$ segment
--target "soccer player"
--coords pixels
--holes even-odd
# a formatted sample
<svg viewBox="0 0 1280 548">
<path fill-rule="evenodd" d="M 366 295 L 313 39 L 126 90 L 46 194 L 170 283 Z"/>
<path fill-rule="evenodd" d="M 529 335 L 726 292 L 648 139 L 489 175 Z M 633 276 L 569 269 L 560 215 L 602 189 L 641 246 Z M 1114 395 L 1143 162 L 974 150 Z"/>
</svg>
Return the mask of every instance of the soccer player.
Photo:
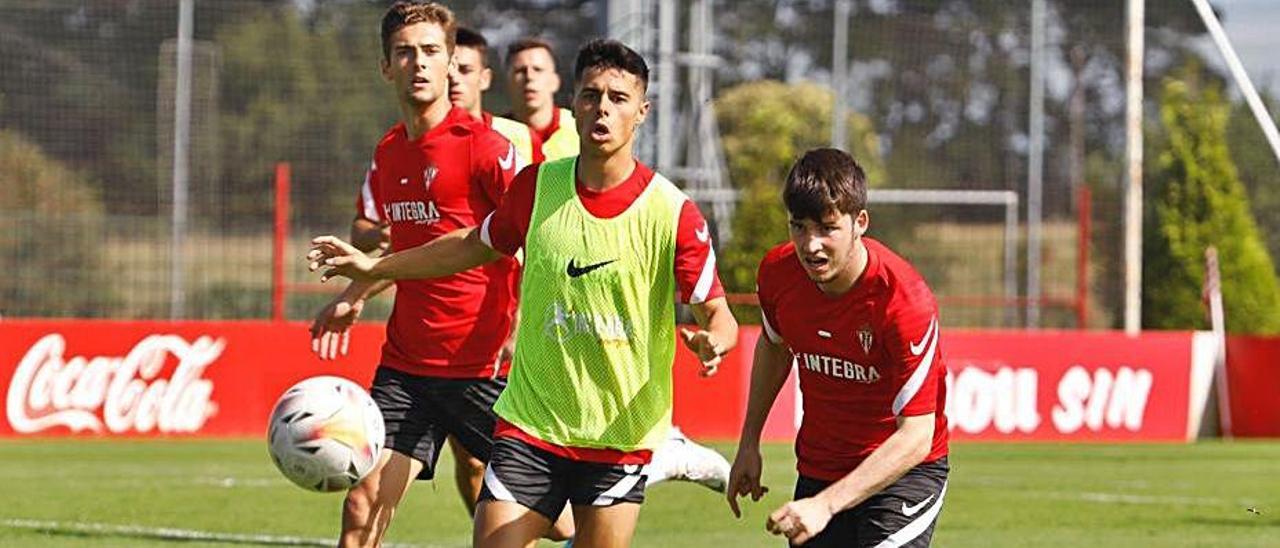
<svg viewBox="0 0 1280 548">
<path fill-rule="evenodd" d="M 374 472 L 349 492 L 344 502 L 340 546 L 378 546 L 400 501 L 415 478 L 431 479 L 446 436 L 451 434 L 468 453 L 487 461 L 496 419 L 491 407 L 505 385 L 505 367 L 497 358 L 511 328 L 517 264 L 507 259 L 431 280 L 398 280 L 394 309 L 387 325 L 387 338 L 370 393 L 383 413 L 387 431 L 386 447 Z M 378 142 L 366 183 L 368 222 L 388 224 L 390 250 L 410 249 L 462 227 L 474 226 L 493 211 L 520 166 L 513 145 L 462 109 L 451 106 L 448 96 L 448 74 L 453 53 L 455 21 L 452 12 L 437 3 L 396 2 L 382 18 L 382 76 L 394 91 L 403 118 Z M 319 314 L 313 327 L 313 346 L 323 357 L 337 355 L 365 298 L 380 289 L 378 285 L 355 281 Z"/>
<path fill-rule="evenodd" d="M 946 370 L 941 353 L 937 305 L 931 291 L 913 266 L 882 244 L 865 236 L 869 223 L 864 172 L 849 154 L 832 148 L 807 151 L 788 174 L 782 197 L 789 213 L 790 241 L 769 251 L 758 269 L 758 291 L 765 329 L 755 348 L 748 407 L 726 497 L 733 512 L 739 516 L 738 495 L 762 496 L 760 435 L 768 413 L 794 362 L 798 366 L 804 413 L 796 444 L 799 477 L 793 500 L 769 515 L 767 529 L 795 543 L 821 547 L 928 546 L 943 501 L 948 473 L 947 421 L 944 414 Z"/>
<path fill-rule="evenodd" d="M 574 115 L 570 110 L 557 107 L 554 94 L 560 89 L 561 81 L 556 69 L 554 52 L 550 43 L 536 38 L 524 38 L 511 44 L 507 51 L 507 84 L 513 103 L 513 111 L 511 117 L 528 125 L 537 134 L 540 145 L 534 149 L 534 163 L 578 155 L 580 142 Z"/>
<path fill-rule="evenodd" d="M 507 52 L 509 89 L 515 105 L 512 117 L 523 121 L 530 127 L 542 128 L 535 131 L 534 162 L 542 162 L 578 155 L 581 142 L 571 110 L 556 107 L 554 94 L 561 88 L 551 44 L 538 38 L 523 38 L 511 44 Z M 690 439 L 677 426 L 669 430 L 669 437 L 654 453 L 650 464 L 645 467 L 646 485 L 650 487 L 667 480 L 690 481 L 716 491 L 723 491 L 728 480 L 729 462 L 717 452 Z"/>
<path fill-rule="evenodd" d="M 533 161 L 534 150 L 542 146 L 536 133 L 523 123 L 510 118 L 496 117 L 482 109 L 483 93 L 490 88 L 492 81 L 492 71 L 487 64 L 488 42 L 479 32 L 463 27 L 458 27 L 453 69 L 450 73 L 449 98 L 454 105 L 462 108 L 508 139 L 516 148 L 517 153 L 529 164 Z"/>
<path fill-rule="evenodd" d="M 671 373 L 675 342 L 674 307 L 676 295 L 691 305 L 699 329 L 679 329 L 678 337 L 702 361 L 704 375 L 714 374 L 722 356 L 736 344 L 737 326 L 722 294 L 706 222 L 694 204 L 670 182 L 633 158 L 634 131 L 647 115 L 648 66 L 637 53 L 616 41 L 595 40 L 582 47 L 575 68 L 575 109 L 582 154 L 522 170 L 502 203 L 479 228 L 460 229 L 417 248 L 373 259 L 331 235 L 315 239 L 308 257 L 311 270 L 326 268 L 321 280 L 343 275 L 357 280 L 435 278 L 491 262 L 524 249 L 525 257 L 515 355 L 509 385 L 494 406 L 500 419 L 476 517 L 473 543 L 483 547 L 529 546 L 569 502 L 578 528 L 575 543 L 592 546 L 626 546 L 633 534 L 646 483 L 641 468 L 666 436 L 671 414 Z"/>
</svg>

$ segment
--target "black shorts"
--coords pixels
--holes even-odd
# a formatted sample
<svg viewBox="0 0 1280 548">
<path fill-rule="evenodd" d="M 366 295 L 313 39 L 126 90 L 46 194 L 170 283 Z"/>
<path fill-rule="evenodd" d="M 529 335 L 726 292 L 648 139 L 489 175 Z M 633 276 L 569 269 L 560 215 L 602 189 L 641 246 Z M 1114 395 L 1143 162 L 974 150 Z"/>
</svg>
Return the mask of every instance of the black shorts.
<svg viewBox="0 0 1280 548">
<path fill-rule="evenodd" d="M 493 406 L 506 384 L 506 379 L 455 379 L 420 376 L 385 367 L 378 367 L 370 392 L 382 412 L 386 429 L 386 447 L 425 463 L 418 479 L 434 478 L 436 463 L 447 435 L 453 435 L 476 458 L 488 462 L 492 448 L 492 437 L 496 421 Z"/>
<path fill-rule="evenodd" d="M 936 522 L 942 507 L 949 469 L 947 457 L 935 461 L 921 464 L 910 470 L 901 478 L 854 508 L 838 513 L 821 533 L 804 544 L 804 548 L 821 547 L 874 547 L 887 540 L 886 546 L 919 547 L 929 546 Z M 833 482 L 799 476 L 795 490 L 795 499 L 813 497 Z"/>
<path fill-rule="evenodd" d="M 575 505 L 610 506 L 622 503 L 643 503 L 646 480 L 642 473 L 643 466 L 600 463 L 572 460 L 556 455 L 517 439 L 503 436 L 495 439 L 492 458 L 486 470 L 479 501 L 494 500 L 516 502 L 541 514 L 554 522 L 569 501 Z"/>
</svg>

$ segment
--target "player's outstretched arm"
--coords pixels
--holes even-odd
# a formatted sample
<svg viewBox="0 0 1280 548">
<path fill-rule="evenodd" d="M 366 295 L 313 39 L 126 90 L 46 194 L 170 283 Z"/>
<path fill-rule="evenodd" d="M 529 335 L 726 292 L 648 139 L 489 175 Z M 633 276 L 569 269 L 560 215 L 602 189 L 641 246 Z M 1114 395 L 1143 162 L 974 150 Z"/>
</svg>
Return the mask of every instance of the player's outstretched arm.
<svg viewBox="0 0 1280 548">
<path fill-rule="evenodd" d="M 765 421 L 778 393 L 785 382 L 791 367 L 791 354 L 784 344 L 772 342 L 762 333 L 758 340 L 754 351 L 748 405 L 734 462 L 732 466 L 726 495 L 730 508 L 737 518 L 741 516 L 737 497 L 750 495 L 753 501 L 757 501 L 769 490 L 761 484 L 762 460 L 759 443 Z"/>
<path fill-rule="evenodd" d="M 854 470 L 813 497 L 792 501 L 772 513 L 768 519 L 767 528 L 772 533 L 786 536 L 794 543 L 802 543 L 821 532 L 834 514 L 855 506 L 899 479 L 928 456 L 931 448 L 936 415 L 930 414 L 897 417 L 897 430 Z"/>
<path fill-rule="evenodd" d="M 420 279 L 441 277 L 464 271 L 500 258 L 501 254 L 480 240 L 478 227 L 469 227 L 456 230 L 417 247 L 377 258 L 370 258 L 349 244 L 334 236 L 323 236 L 314 239 L 308 257 L 310 271 L 326 269 L 321 276 L 321 282 L 338 275 L 356 280 L 381 279 Z"/>
<path fill-rule="evenodd" d="M 339 356 L 347 354 L 350 341 L 350 328 L 357 320 L 367 299 L 379 293 L 393 283 L 388 281 L 353 281 L 338 295 L 321 309 L 314 317 L 310 330 L 312 351 L 322 360 L 335 359 Z"/>
<path fill-rule="evenodd" d="M 717 371 L 722 356 L 734 348 L 737 344 L 738 326 L 724 296 L 690 305 L 699 328 L 696 332 L 685 328 L 680 328 L 680 338 L 685 345 L 698 356 L 703 368 L 700 374 L 705 377 L 713 376 Z"/>
</svg>

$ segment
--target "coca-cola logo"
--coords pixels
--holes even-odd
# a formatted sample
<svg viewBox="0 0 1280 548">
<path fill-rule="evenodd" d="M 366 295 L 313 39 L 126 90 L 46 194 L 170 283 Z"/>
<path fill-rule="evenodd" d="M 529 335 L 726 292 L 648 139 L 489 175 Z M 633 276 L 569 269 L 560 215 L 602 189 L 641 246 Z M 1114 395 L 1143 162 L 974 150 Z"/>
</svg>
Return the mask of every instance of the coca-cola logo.
<svg viewBox="0 0 1280 548">
<path fill-rule="evenodd" d="M 60 333 L 46 335 L 32 345 L 15 370 L 7 395 L 7 418 L 15 433 L 31 433 L 62 426 L 76 432 L 85 431 L 119 433 L 185 433 L 197 431 L 217 409 L 211 399 L 213 383 L 200 377 L 206 368 L 219 358 L 226 344 L 224 339 L 202 336 L 189 343 L 178 335 L 150 335 L 140 341 L 124 356 L 64 357 L 67 343 Z M 177 362 L 169 378 L 158 378 L 172 357 Z"/>
</svg>

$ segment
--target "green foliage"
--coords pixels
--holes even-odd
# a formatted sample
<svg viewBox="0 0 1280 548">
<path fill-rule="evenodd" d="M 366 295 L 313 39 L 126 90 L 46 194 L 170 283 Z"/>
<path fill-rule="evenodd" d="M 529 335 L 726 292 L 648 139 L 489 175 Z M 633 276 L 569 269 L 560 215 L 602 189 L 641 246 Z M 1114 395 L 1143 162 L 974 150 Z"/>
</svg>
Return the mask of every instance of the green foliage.
<svg viewBox="0 0 1280 548">
<path fill-rule="evenodd" d="M 787 214 L 781 200 L 781 191 L 790 167 L 808 149 L 829 145 L 833 94 L 828 88 L 808 83 L 790 85 L 775 81 L 758 81 L 739 85 L 724 91 L 717 101 L 716 107 L 731 179 L 742 193 L 733 221 L 733 239 L 724 249 L 720 263 L 721 278 L 728 292 L 754 292 L 757 265 L 768 250 L 787 239 Z M 879 158 L 879 143 L 868 119 L 858 114 L 850 114 L 848 120 L 850 151 L 863 166 L 873 184 L 882 183 L 884 171 Z M 745 309 L 738 312 L 741 319 L 749 321 L 758 316 L 758 311 Z"/>
<path fill-rule="evenodd" d="M 1204 249 L 1214 245 L 1218 251 L 1228 331 L 1236 333 L 1270 334 L 1280 332 L 1280 289 L 1274 268 L 1248 207 L 1247 198 L 1227 148 L 1226 129 L 1228 109 L 1216 85 L 1203 85 L 1192 69 L 1185 71 L 1182 79 L 1165 80 L 1161 102 L 1162 138 L 1158 143 L 1157 171 L 1151 179 L 1154 192 L 1148 206 L 1144 264 L 1143 317 L 1148 327 L 1185 329 L 1206 327 L 1200 293 L 1205 275 Z"/>
<path fill-rule="evenodd" d="M 39 147 L 14 131 L 0 129 L 0 216 L 3 220 L 0 242 L 0 263 L 6 264 L 6 274 L 0 277 L 0 316 L 100 316 L 103 305 L 112 297 L 101 289 L 86 291 L 86 287 L 97 287 L 92 280 L 102 272 L 102 250 L 93 237 L 102 234 L 105 223 L 104 207 L 93 183 L 87 176 L 52 159 Z M 29 295 L 43 295 L 33 300 Z"/>
<path fill-rule="evenodd" d="M 1274 261 L 1280 258 L 1280 164 L 1247 104 L 1241 101 L 1233 105 L 1227 129 L 1227 139 L 1232 160 L 1246 189 L 1251 209 L 1265 240 L 1268 252 Z M 1273 117 L 1280 113 L 1280 102 L 1266 96 L 1266 92 L 1262 90 L 1264 103 Z"/>
<path fill-rule="evenodd" d="M 275 161 L 292 161 L 299 210 L 307 212 L 309 218 L 348 219 L 357 187 L 378 138 L 395 118 L 395 102 L 377 73 L 380 49 L 375 31 L 378 12 L 375 8 L 346 10 L 304 21 L 295 10 L 261 7 L 221 29 L 215 38 L 221 52 L 221 95 L 222 165 L 226 178 L 229 214 L 261 217 L 268 214 L 271 206 L 266 191 Z"/>
</svg>

